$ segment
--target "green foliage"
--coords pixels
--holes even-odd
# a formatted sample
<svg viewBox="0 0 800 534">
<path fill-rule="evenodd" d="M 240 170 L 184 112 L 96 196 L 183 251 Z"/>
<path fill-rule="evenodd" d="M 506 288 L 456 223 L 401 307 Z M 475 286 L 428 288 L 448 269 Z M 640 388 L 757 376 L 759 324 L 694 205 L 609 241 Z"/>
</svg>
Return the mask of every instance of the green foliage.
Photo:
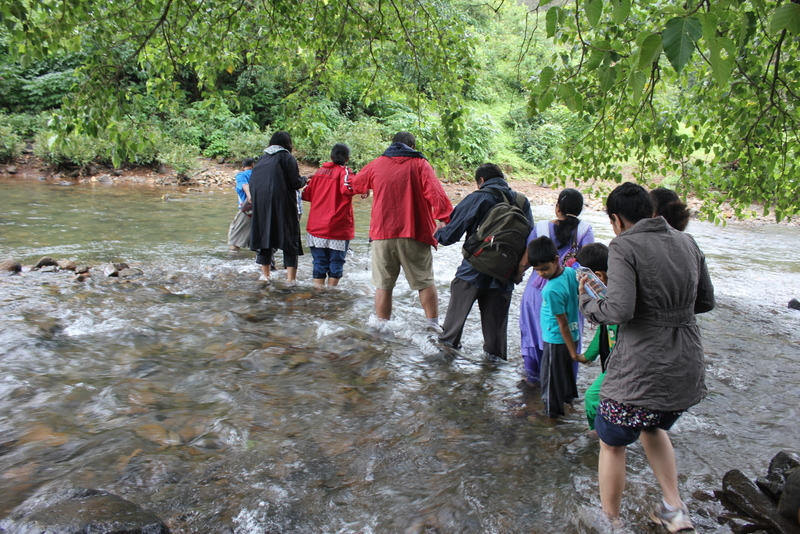
<svg viewBox="0 0 800 534">
<path fill-rule="evenodd" d="M 482 115 L 477 117 L 469 119 L 466 124 L 465 130 L 461 138 L 459 153 L 464 164 L 471 168 L 479 165 L 488 161 L 492 152 L 491 146 L 492 140 L 498 133 L 498 130 L 493 119 L 488 115 Z"/>
<path fill-rule="evenodd" d="M 175 116 L 183 102 L 198 103 L 200 113 L 206 105 L 222 110 L 221 101 L 249 118 L 252 112 L 260 124 L 271 120 L 318 144 L 335 126 L 324 122 L 287 122 L 302 115 L 306 102 L 317 97 L 338 103 L 339 110 L 354 119 L 375 100 L 402 93 L 411 99 L 440 102 L 458 108 L 464 86 L 471 82 L 473 43 L 467 28 L 469 21 L 458 4 L 445 0 L 427 4 L 386 3 L 373 0 L 350 2 L 268 0 L 159 2 L 124 0 L 118 2 L 88 3 L 82 0 L 40 0 L 36 2 L 15 2 L 3 12 L 10 58 L 24 68 L 59 54 L 83 53 L 81 64 L 75 75 L 81 84 L 68 96 L 59 125 L 59 135 L 73 131 L 92 136 L 105 130 L 115 147 L 114 162 L 128 159 L 135 150 L 120 129 L 125 117 L 136 114 L 137 98 L 145 93 L 155 101 L 159 113 L 166 117 Z M 208 147 L 207 134 L 218 128 L 183 133 L 182 128 L 172 128 L 180 139 Z M 237 74 L 247 72 L 249 78 L 238 85 Z M 189 114 L 188 119 L 202 122 L 207 118 Z M 459 124 L 445 121 L 446 130 Z M 261 88 L 268 90 L 263 98 L 258 94 Z M 241 100 L 233 91 L 242 89 Z"/>
<path fill-rule="evenodd" d="M 12 160 L 20 155 L 22 147 L 22 143 L 20 137 L 15 133 L 10 125 L 4 123 L 4 116 L 0 115 L 0 162 L 7 162 Z"/>
<path fill-rule="evenodd" d="M 667 0 L 611 1 L 594 0 L 551 8 L 545 15 L 547 35 L 559 46 L 549 69 L 542 69 L 530 89 L 529 110 L 534 114 L 548 109 L 555 100 L 592 121 L 587 137 L 567 152 L 558 170 L 574 177 L 621 180 L 620 164 L 636 162 L 638 179 L 647 183 L 652 176 L 677 174 L 676 187 L 706 200 L 703 210 L 712 220 L 719 203 L 730 200 L 739 216 L 753 203 L 761 203 L 779 219 L 800 213 L 797 155 L 800 151 L 800 116 L 797 105 L 800 93 L 800 56 L 796 53 L 800 29 L 800 3 L 765 0 L 716 0 L 682 3 Z"/>
<path fill-rule="evenodd" d="M 157 161 L 172 168 L 180 180 L 186 180 L 192 172 L 198 168 L 197 154 L 200 152 L 197 146 L 188 145 L 172 141 L 167 141 L 157 156 Z"/>
<path fill-rule="evenodd" d="M 334 130 L 330 134 L 324 142 L 319 144 L 315 151 L 309 154 L 310 159 L 320 162 L 330 161 L 330 150 L 335 143 L 345 143 L 350 149 L 351 153 L 349 166 L 357 170 L 381 155 L 388 145 L 392 134 L 397 132 L 388 133 L 387 129 L 372 118 L 363 118 L 357 121 L 349 121 L 343 122 Z"/>
<path fill-rule="evenodd" d="M 17 135 L 24 139 L 33 139 L 39 131 L 46 128 L 49 117 L 48 113 L 44 112 L 39 114 L 17 113 L 11 113 L 7 115 L 0 115 L 0 123 L 6 124 L 11 127 L 12 131 Z"/>
<path fill-rule="evenodd" d="M 250 157 L 255 158 L 261 155 L 268 144 L 271 134 L 270 132 L 250 131 L 240 132 L 234 134 L 230 137 L 229 144 L 230 151 L 229 156 L 237 162 L 241 162 L 244 159 Z"/>
</svg>

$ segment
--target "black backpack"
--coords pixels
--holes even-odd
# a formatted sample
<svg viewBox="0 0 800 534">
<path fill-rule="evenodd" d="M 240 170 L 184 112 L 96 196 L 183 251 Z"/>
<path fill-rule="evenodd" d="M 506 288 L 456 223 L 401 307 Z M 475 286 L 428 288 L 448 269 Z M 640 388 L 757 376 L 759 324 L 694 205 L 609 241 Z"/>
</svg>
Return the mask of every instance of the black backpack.
<svg viewBox="0 0 800 534">
<path fill-rule="evenodd" d="M 512 204 L 503 192 L 495 189 L 484 189 L 483 191 L 501 197 L 499 202 L 491 208 L 475 230 L 466 240 L 462 249 L 463 257 L 478 271 L 505 282 L 517 273 L 518 265 L 522 256 L 526 252 L 527 240 L 531 231 L 531 226 L 523 208 L 525 200 L 524 195 L 517 193 Z"/>
</svg>

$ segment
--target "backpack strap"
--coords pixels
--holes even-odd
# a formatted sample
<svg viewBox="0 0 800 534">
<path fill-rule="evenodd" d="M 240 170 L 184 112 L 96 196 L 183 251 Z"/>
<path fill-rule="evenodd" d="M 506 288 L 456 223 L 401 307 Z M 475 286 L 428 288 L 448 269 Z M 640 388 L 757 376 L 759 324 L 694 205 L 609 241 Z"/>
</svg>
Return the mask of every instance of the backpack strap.
<svg viewBox="0 0 800 534">
<path fill-rule="evenodd" d="M 484 188 L 478 190 L 477 192 L 483 192 L 488 193 L 500 202 L 507 201 L 512 204 L 512 199 L 508 198 L 503 190 L 496 188 L 492 187 L 488 187 Z"/>
</svg>

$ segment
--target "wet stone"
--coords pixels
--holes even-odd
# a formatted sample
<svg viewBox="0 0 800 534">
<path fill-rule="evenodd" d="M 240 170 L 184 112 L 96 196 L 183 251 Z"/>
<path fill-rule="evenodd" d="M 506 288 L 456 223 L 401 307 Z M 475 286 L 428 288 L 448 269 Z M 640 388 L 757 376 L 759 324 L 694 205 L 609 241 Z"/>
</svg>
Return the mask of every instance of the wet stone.
<svg viewBox="0 0 800 534">
<path fill-rule="evenodd" d="M 74 271 L 77 269 L 77 265 L 74 261 L 70 260 L 61 260 L 57 262 L 59 269 L 64 270 L 69 270 Z"/>
<path fill-rule="evenodd" d="M 119 276 L 119 272 L 117 268 L 114 264 L 109 264 L 103 267 L 103 274 L 108 277 L 117 277 Z"/>
<path fill-rule="evenodd" d="M 144 274 L 142 270 L 137 268 L 123 268 L 118 271 L 118 277 L 123 278 L 128 278 L 140 276 Z"/>
<path fill-rule="evenodd" d="M 41 269 L 42 267 L 53 266 L 58 266 L 58 263 L 50 257 L 42 257 L 37 263 L 34 267 L 34 269 Z"/>
<path fill-rule="evenodd" d="M 779 476 L 783 479 L 788 470 L 800 467 L 800 461 L 795 454 L 784 451 L 779 451 L 773 458 L 770 463 L 768 470 L 769 476 L 774 474 Z"/>
<path fill-rule="evenodd" d="M 773 473 L 766 476 L 758 477 L 756 480 L 756 484 L 763 493 L 777 503 L 780 498 L 783 488 L 784 483 L 783 476 Z"/>
<path fill-rule="evenodd" d="M 22 271 L 22 265 L 18 261 L 11 259 L 0 262 L 0 272 L 18 273 Z"/>
<path fill-rule="evenodd" d="M 10 534 L 34 532 L 46 532 L 52 534 L 76 534 L 90 532 L 109 534 L 168 534 L 169 530 L 157 516 L 120 497 L 100 490 L 74 488 L 67 490 L 62 490 L 52 495 L 35 495 L 16 508 L 8 518 L 0 522 L 0 527 Z"/>
<path fill-rule="evenodd" d="M 762 523 L 768 524 L 776 532 L 783 534 L 800 534 L 800 530 L 778 513 L 777 509 L 770 499 L 760 492 L 754 483 L 739 470 L 734 469 L 726 473 L 723 478 L 723 491 L 728 500 L 738 509 Z"/>
<path fill-rule="evenodd" d="M 786 472 L 786 481 L 778 507 L 778 512 L 784 517 L 795 523 L 800 524 L 800 468 L 795 468 Z"/>
</svg>

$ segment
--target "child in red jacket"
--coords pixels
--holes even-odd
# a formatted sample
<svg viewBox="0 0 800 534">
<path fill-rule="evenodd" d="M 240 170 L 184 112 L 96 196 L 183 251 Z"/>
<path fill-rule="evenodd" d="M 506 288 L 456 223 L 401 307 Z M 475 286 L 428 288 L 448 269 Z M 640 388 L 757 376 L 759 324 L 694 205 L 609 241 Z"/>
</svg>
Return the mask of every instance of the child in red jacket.
<svg viewBox="0 0 800 534">
<path fill-rule="evenodd" d="M 307 242 L 313 258 L 313 283 L 316 288 L 324 288 L 327 276 L 327 286 L 332 287 L 337 286 L 343 274 L 343 268 L 350 240 L 354 239 L 354 218 L 352 204 L 352 198 L 354 194 L 346 184 L 354 173 L 345 165 L 349 160 L 350 151 L 347 145 L 339 143 L 334 145 L 331 151 L 331 162 L 327 162 L 313 175 L 302 194 L 302 199 L 310 203 L 307 227 Z"/>
</svg>

